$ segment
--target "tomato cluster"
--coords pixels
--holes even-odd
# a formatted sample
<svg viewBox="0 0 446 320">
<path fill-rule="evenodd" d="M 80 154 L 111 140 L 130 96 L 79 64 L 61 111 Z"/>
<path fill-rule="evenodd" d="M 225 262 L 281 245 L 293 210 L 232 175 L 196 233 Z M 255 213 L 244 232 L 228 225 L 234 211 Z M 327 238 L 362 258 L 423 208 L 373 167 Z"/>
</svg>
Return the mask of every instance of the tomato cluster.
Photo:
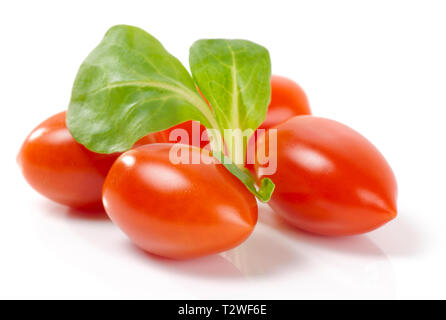
<svg viewBox="0 0 446 320">
<path fill-rule="evenodd" d="M 100 154 L 92 152 L 74 140 L 65 124 L 65 111 L 46 120 L 30 133 L 23 144 L 18 157 L 23 174 L 31 186 L 49 199 L 71 207 L 88 209 L 104 207 L 112 221 L 124 231 L 134 243 L 151 253 L 172 258 L 190 258 L 227 250 L 239 244 L 250 235 L 257 221 L 257 201 L 246 187 L 203 147 L 207 142 L 189 141 L 190 146 L 181 144 L 180 149 L 186 149 L 203 160 L 196 165 L 174 164 L 169 161 L 169 151 L 172 146 L 169 135 L 175 128 L 182 128 L 192 134 L 193 121 L 189 121 L 164 131 L 149 134 L 138 141 L 132 149 L 122 154 Z M 277 129 L 277 148 L 272 149 L 277 160 L 277 170 L 273 173 L 267 173 L 265 159 L 258 153 L 252 169 L 258 181 L 266 176 L 272 179 L 276 187 L 269 204 L 281 218 L 300 229 L 323 235 L 350 235 L 370 231 L 389 221 L 396 216 L 397 185 L 392 170 L 384 158 L 372 144 L 358 133 L 335 121 L 312 116 L 306 95 L 296 83 L 283 77 L 271 76 L 272 97 L 266 118 L 260 129 Z M 267 133 L 252 142 L 260 149 L 270 144 Z M 200 125 L 200 136 L 207 130 Z"/>
</svg>

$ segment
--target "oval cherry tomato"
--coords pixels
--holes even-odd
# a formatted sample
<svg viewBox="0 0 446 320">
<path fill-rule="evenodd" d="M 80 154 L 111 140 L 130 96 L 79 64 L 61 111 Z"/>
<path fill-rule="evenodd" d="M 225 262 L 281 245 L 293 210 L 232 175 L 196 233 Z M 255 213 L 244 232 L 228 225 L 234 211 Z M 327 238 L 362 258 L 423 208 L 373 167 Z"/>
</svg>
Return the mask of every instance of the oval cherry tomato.
<svg viewBox="0 0 446 320">
<path fill-rule="evenodd" d="M 25 178 L 34 189 L 46 197 L 56 202 L 72 207 L 82 209 L 95 209 L 102 208 L 102 186 L 109 169 L 120 153 L 108 154 L 99 154 L 90 151 L 75 141 L 68 130 L 65 123 L 66 112 L 61 112 L 47 119 L 34 129 L 25 140 L 22 146 L 17 159 Z M 136 145 L 140 145 L 157 142 L 156 137 L 147 136 L 138 141 Z"/>
<path fill-rule="evenodd" d="M 271 77 L 271 100 L 267 112 L 265 121 L 260 125 L 259 129 L 268 129 L 277 125 L 295 116 L 306 115 L 311 115 L 311 111 L 307 97 L 302 88 L 295 82 L 290 79 L 281 76 L 273 75 Z M 257 136 L 260 135 L 262 131 L 256 131 L 250 140 L 248 150 L 253 150 L 255 147 Z M 252 171 L 254 166 L 254 160 L 255 154 L 253 154 L 251 158 L 247 156 L 246 167 Z"/>
<path fill-rule="evenodd" d="M 211 254 L 227 250 L 239 244 L 249 236 L 257 222 L 257 204 L 254 197 L 239 180 L 205 150 L 177 143 L 179 152 L 187 152 L 201 160 L 201 164 L 173 164 L 169 159 L 169 152 L 174 144 L 151 144 L 128 151 L 119 157 L 112 167 L 105 181 L 103 192 L 103 200 L 106 211 L 113 222 L 137 245 L 148 252 L 169 258 L 182 259 Z"/>
<path fill-rule="evenodd" d="M 393 219 L 396 215 L 397 184 L 391 168 L 379 151 L 367 140 L 357 132 L 342 124 L 331 120 L 310 116 L 304 116 L 293 118 L 277 126 L 277 148 L 268 155 L 269 159 L 277 158 L 277 169 L 275 173 L 266 174 L 268 165 L 267 160 L 259 150 L 269 147 L 268 135 L 264 135 L 259 138 L 257 145 L 259 151 L 257 155 L 255 170 L 258 179 L 268 176 L 275 182 L 276 188 L 269 203 L 276 213 L 298 228 L 317 234 L 328 235 L 348 235 L 366 232 L 374 229 Z"/>
<path fill-rule="evenodd" d="M 30 133 L 23 144 L 18 156 L 18 161 L 24 176 L 30 185 L 37 191 L 53 201 L 76 208 L 87 209 L 101 208 L 101 191 L 106 174 L 119 154 L 113 154 L 107 155 L 91 152 L 74 140 L 67 128 L 65 122 L 65 112 L 61 112 L 44 121 Z"/>
<path fill-rule="evenodd" d="M 75 141 L 68 130 L 65 123 L 66 112 L 61 112 L 44 121 L 31 132 L 23 144 L 17 159 L 24 175 L 29 184 L 37 191 L 46 197 L 56 202 L 79 209 L 97 209 L 102 208 L 102 188 L 105 177 L 113 163 L 121 153 L 107 154 L 100 154 L 92 152 Z M 175 129 L 183 129 L 190 136 L 190 145 L 204 146 L 208 143 L 204 141 L 198 141 L 192 140 L 192 130 L 199 131 L 200 137 L 205 131 L 205 127 L 196 122 L 189 121 L 163 131 L 149 134 L 137 141 L 133 147 L 154 143 L 169 142 L 169 134 Z"/>
</svg>

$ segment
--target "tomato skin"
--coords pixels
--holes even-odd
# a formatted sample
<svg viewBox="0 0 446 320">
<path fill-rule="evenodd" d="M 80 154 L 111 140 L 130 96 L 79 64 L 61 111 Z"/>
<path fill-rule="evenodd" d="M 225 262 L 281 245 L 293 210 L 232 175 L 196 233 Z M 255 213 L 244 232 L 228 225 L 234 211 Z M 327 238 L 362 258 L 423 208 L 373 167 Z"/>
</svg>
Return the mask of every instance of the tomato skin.
<svg viewBox="0 0 446 320">
<path fill-rule="evenodd" d="M 119 154 L 98 154 L 90 151 L 75 141 L 68 130 L 65 123 L 65 112 L 61 112 L 47 119 L 34 129 L 25 140 L 18 155 L 17 159 L 26 180 L 34 189 L 46 197 L 61 204 L 80 209 L 97 209 L 102 207 L 101 198 L 102 186 L 109 169 Z"/>
<path fill-rule="evenodd" d="M 304 91 L 297 83 L 290 79 L 281 76 L 273 75 L 271 77 L 271 100 L 267 111 L 266 118 L 259 128 L 266 130 L 275 126 L 295 116 L 306 115 L 311 115 L 311 111 L 307 97 Z M 256 131 L 248 142 L 248 150 L 254 150 L 252 158 L 249 158 L 247 154 L 245 166 L 253 173 L 254 167 L 253 162 L 257 137 L 261 135 L 263 131 L 256 130 Z"/>
<path fill-rule="evenodd" d="M 91 151 L 75 141 L 66 126 L 66 111 L 57 114 L 47 119 L 34 129 L 25 140 L 18 155 L 17 159 L 26 180 L 33 188 L 44 196 L 58 203 L 79 209 L 94 210 L 102 208 L 102 189 L 105 178 L 111 166 L 121 153 L 105 154 L 99 154 Z M 192 138 L 192 120 L 163 131 L 146 135 L 135 143 L 134 147 L 155 143 L 168 142 L 170 132 L 177 128 L 184 129 Z M 204 146 L 208 142 L 198 142 L 190 140 L 190 143 L 199 146 Z M 200 125 L 200 135 L 205 131 L 204 126 Z"/>
<path fill-rule="evenodd" d="M 111 219 L 136 245 L 153 254 L 174 259 L 186 259 L 215 253 L 227 250 L 241 243 L 250 235 L 257 221 L 257 204 L 254 197 L 241 182 L 205 150 L 185 145 L 176 145 L 183 150 L 187 150 L 212 163 L 208 164 L 172 164 L 169 160 L 169 151 L 173 145 L 162 143 L 143 146 L 126 152 L 113 165 L 105 182 L 103 192 L 103 200 L 106 211 Z"/>
<path fill-rule="evenodd" d="M 268 175 L 277 186 L 269 203 L 277 214 L 296 227 L 317 234 L 335 236 L 358 234 L 370 231 L 393 219 L 396 215 L 397 183 L 391 168 L 379 151 L 367 140 L 357 132 L 342 124 L 332 120 L 310 116 L 302 116 L 293 118 L 277 126 L 277 149 L 269 156 L 277 155 L 277 169 L 274 174 L 264 175 L 266 164 L 260 164 L 266 160 L 259 154 L 254 168 L 258 179 Z M 258 149 L 269 144 L 267 134 L 258 139 Z"/>
<path fill-rule="evenodd" d="M 268 109 L 265 121 L 261 125 L 259 128 L 267 129 L 277 125 L 295 116 L 302 115 L 311 115 L 311 111 L 308 99 L 302 88 L 295 82 L 290 79 L 281 76 L 273 75 L 271 77 L 271 100 Z"/>
<path fill-rule="evenodd" d="M 139 146 L 146 144 L 153 143 L 183 143 L 191 145 L 200 148 L 208 148 L 209 141 L 207 141 L 208 137 L 206 132 L 206 128 L 197 121 L 186 121 L 170 128 L 162 131 L 152 133 L 141 139 L 137 144 Z M 177 129 L 182 129 L 187 133 L 188 137 L 188 141 L 182 141 L 180 137 L 176 136 L 174 130 Z M 194 124 L 197 128 L 194 133 Z M 171 133 L 173 141 L 170 138 Z M 197 137 L 194 137 L 194 134 L 197 134 Z"/>
</svg>

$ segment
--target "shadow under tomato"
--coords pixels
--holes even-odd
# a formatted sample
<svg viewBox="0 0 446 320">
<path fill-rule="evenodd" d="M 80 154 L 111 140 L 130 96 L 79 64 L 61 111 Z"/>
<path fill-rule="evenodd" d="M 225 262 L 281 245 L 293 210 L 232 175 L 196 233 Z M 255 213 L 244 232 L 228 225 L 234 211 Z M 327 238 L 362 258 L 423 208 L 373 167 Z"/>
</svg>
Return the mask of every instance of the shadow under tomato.
<svg viewBox="0 0 446 320">
<path fill-rule="evenodd" d="M 231 250 L 225 252 L 204 257 L 186 260 L 177 260 L 161 257 L 147 252 L 134 245 L 129 245 L 133 251 L 159 266 L 175 273 L 182 272 L 194 276 L 200 277 L 223 278 L 238 278 L 259 277 L 268 276 L 285 269 L 296 261 L 296 256 L 294 251 L 288 246 L 283 245 L 278 239 L 273 239 L 262 226 L 258 226 L 252 235 L 241 245 Z"/>
<path fill-rule="evenodd" d="M 297 241 L 301 244 L 305 244 L 311 246 L 316 246 L 331 250 L 353 255 L 367 255 L 369 256 L 384 257 L 385 255 L 382 249 L 378 246 L 366 235 L 362 235 L 339 237 L 333 237 L 316 235 L 297 228 L 289 224 L 274 213 L 274 212 L 268 205 L 261 205 L 259 212 L 259 218 L 260 222 L 288 236 L 288 237 Z"/>
<path fill-rule="evenodd" d="M 128 244 L 129 250 L 131 250 L 153 266 L 154 265 L 170 272 L 176 273 L 180 272 L 199 277 L 224 278 L 238 278 L 243 276 L 241 272 L 229 261 L 220 255 L 217 254 L 204 257 L 186 260 L 177 260 L 166 258 L 156 255 L 150 253 L 141 249 L 130 242 Z"/>
<path fill-rule="evenodd" d="M 300 255 L 298 258 L 296 251 L 290 244 L 284 243 L 282 239 L 274 235 L 266 228 L 260 224 L 258 224 L 252 236 L 249 238 L 240 246 L 222 254 L 225 258 L 232 262 L 241 272 L 245 277 L 267 277 L 280 272 L 285 272 L 290 268 L 294 269 L 302 266 L 305 262 Z"/>
<path fill-rule="evenodd" d="M 111 221 L 103 208 L 101 209 L 83 209 L 67 208 L 66 215 L 68 218 L 73 219 L 94 220 L 106 220 Z"/>
<path fill-rule="evenodd" d="M 305 242 L 312 245 L 322 246 L 334 250 L 354 255 L 360 255 L 381 256 L 385 255 L 398 256 L 413 256 L 417 254 L 422 250 L 423 244 L 423 238 L 420 232 L 409 219 L 409 215 L 403 213 L 406 211 L 400 211 L 395 219 L 378 229 L 362 235 L 339 237 L 331 237 L 315 235 L 301 230 L 289 224 L 275 214 L 273 210 L 267 205 L 261 205 L 259 212 L 259 220 L 263 223 L 277 230 L 286 234 L 300 242 Z"/>
<path fill-rule="evenodd" d="M 61 218 L 65 218 L 77 220 L 105 221 L 110 221 L 103 207 L 96 208 L 92 209 L 81 209 L 73 208 L 66 206 L 44 199 L 37 204 L 42 208 L 42 211 L 55 217 Z"/>
<path fill-rule="evenodd" d="M 370 233 L 370 237 L 376 244 L 380 246 L 385 253 L 392 256 L 401 256 L 406 257 L 413 256 L 423 251 L 423 248 L 425 239 L 419 226 L 415 222 L 410 220 L 411 215 L 407 214 L 407 211 L 400 211 L 396 219 L 379 229 Z"/>
</svg>

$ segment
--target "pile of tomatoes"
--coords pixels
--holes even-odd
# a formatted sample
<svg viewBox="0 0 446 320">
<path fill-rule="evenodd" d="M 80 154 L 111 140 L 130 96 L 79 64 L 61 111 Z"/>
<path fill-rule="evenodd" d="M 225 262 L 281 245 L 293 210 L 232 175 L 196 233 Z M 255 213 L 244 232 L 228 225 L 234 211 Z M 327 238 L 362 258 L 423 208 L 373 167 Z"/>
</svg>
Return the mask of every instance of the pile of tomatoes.
<svg viewBox="0 0 446 320">
<path fill-rule="evenodd" d="M 244 185 L 201 145 L 179 145 L 203 159 L 199 164 L 174 164 L 169 161 L 169 151 L 172 145 L 168 134 L 177 127 L 192 131 L 190 121 L 164 131 L 150 134 L 139 140 L 132 149 L 122 154 L 96 154 L 75 141 L 66 127 L 64 111 L 44 121 L 28 135 L 20 151 L 18 161 L 26 179 L 33 188 L 53 201 L 82 210 L 105 210 L 113 222 L 126 233 L 133 242 L 148 252 L 165 257 L 183 259 L 216 253 L 230 249 L 244 241 L 252 233 L 257 221 L 257 201 Z M 271 178 L 276 187 L 269 204 L 276 214 L 295 227 L 315 234 L 336 236 L 357 234 L 370 231 L 386 223 L 396 216 L 397 184 L 391 168 L 379 151 L 363 136 L 337 121 L 312 116 L 306 95 L 296 83 L 284 77 L 271 76 L 272 91 L 271 102 L 262 129 L 277 128 L 277 148 L 273 151 L 277 160 L 277 170 L 272 175 L 266 171 L 262 159 L 258 158 L 253 166 L 247 166 L 259 181 L 265 177 Z M 269 144 L 266 133 L 252 141 L 259 147 Z"/>
</svg>

